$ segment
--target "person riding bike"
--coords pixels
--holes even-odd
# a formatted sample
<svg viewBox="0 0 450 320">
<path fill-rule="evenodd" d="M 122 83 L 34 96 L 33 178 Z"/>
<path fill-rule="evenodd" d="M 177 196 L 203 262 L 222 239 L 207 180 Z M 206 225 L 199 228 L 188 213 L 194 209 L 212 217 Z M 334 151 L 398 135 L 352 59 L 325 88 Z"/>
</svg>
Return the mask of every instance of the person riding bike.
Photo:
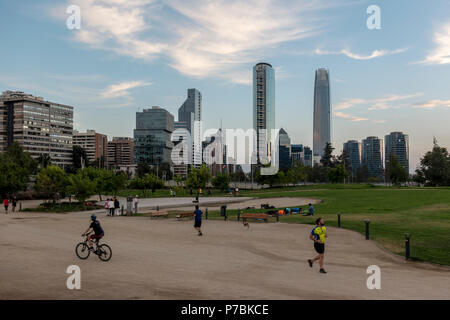
<svg viewBox="0 0 450 320">
<path fill-rule="evenodd" d="M 96 240 L 98 242 L 104 235 L 104 231 L 101 226 L 95 214 L 91 214 L 91 223 L 87 230 L 81 235 L 84 236 L 94 230 L 94 234 L 90 235 L 88 239 L 89 247 L 92 252 L 93 248 L 92 240 Z"/>
</svg>

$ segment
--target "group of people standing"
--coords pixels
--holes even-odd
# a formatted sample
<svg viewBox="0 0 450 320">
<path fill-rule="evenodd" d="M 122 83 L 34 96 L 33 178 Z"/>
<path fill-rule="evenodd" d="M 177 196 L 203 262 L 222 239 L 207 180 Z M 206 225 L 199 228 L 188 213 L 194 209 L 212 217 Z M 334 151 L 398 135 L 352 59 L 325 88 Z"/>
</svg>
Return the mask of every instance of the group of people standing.
<svg viewBox="0 0 450 320">
<path fill-rule="evenodd" d="M 5 212 L 5 214 L 8 214 L 8 209 L 10 204 L 11 204 L 12 210 L 12 212 L 16 212 L 15 211 L 17 204 L 17 199 L 15 196 L 10 199 L 6 198 L 3 200 L 3 204 Z"/>
<path fill-rule="evenodd" d="M 112 198 L 108 198 L 105 202 L 104 207 L 107 213 L 107 217 L 108 216 L 120 215 L 120 203 L 116 196 Z"/>
</svg>

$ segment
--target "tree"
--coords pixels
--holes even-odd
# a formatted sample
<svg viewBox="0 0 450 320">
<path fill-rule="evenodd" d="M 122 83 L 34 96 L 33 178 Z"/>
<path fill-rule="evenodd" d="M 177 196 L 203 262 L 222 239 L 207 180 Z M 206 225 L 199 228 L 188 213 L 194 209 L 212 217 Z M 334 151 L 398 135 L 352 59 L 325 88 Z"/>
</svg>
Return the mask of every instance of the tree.
<svg viewBox="0 0 450 320">
<path fill-rule="evenodd" d="M 191 189 L 196 190 L 200 189 L 201 188 L 205 188 L 207 184 L 210 180 L 211 178 L 211 174 L 208 168 L 204 163 L 200 168 L 196 168 L 192 166 L 191 165 L 190 171 L 187 177 L 186 182 L 186 186 Z"/>
<path fill-rule="evenodd" d="M 86 168 L 89 164 L 89 163 L 87 159 L 87 154 L 85 150 L 85 149 L 80 146 L 76 145 L 73 145 L 72 155 L 73 161 L 73 166 L 75 170 L 77 169 L 81 169 L 84 165 Z"/>
<path fill-rule="evenodd" d="M 332 183 L 341 183 L 345 181 L 345 178 L 347 178 L 349 174 L 348 173 L 345 169 L 344 165 L 343 164 L 339 164 L 334 168 L 329 168 L 328 171 L 328 180 Z"/>
<path fill-rule="evenodd" d="M 137 166 L 136 172 L 136 176 L 140 178 L 144 177 L 147 173 L 151 173 L 151 168 L 147 163 L 143 162 L 139 162 Z"/>
<path fill-rule="evenodd" d="M 66 190 L 68 183 L 68 178 L 66 172 L 61 168 L 57 166 L 50 165 L 45 168 L 41 169 L 37 176 L 36 182 L 35 189 L 44 195 L 47 199 L 51 199 L 54 203 L 57 199 L 58 193 L 61 197 L 65 197 Z"/>
<path fill-rule="evenodd" d="M 320 158 L 320 163 L 321 163 L 323 167 L 330 168 L 334 167 L 335 166 L 334 159 L 332 153 L 334 149 L 331 144 L 331 143 L 328 142 L 325 147 L 324 149 L 324 153 L 321 159 Z"/>
<path fill-rule="evenodd" d="M 214 187 L 214 188 L 218 189 L 223 192 L 225 192 L 228 190 L 230 181 L 230 176 L 225 173 L 219 173 L 212 179 L 212 183 Z"/>
<path fill-rule="evenodd" d="M 421 160 L 419 168 L 416 171 L 415 181 L 421 181 L 427 185 L 434 186 L 450 186 L 450 156 L 446 148 L 443 148 L 438 145 L 436 141 L 434 141 L 434 145 L 432 151 L 427 152 Z"/>
<path fill-rule="evenodd" d="M 389 161 L 388 165 L 386 169 L 386 176 L 390 182 L 391 182 L 395 185 L 399 185 L 401 183 L 406 181 L 408 177 L 407 176 L 406 169 L 398 162 L 397 157 L 393 154 L 392 153 L 389 157 Z"/>
<path fill-rule="evenodd" d="M 47 154 L 41 154 L 37 159 L 37 161 L 40 167 L 43 168 L 47 168 L 47 166 L 51 165 L 51 159 L 49 155 Z"/>
<path fill-rule="evenodd" d="M 25 190 L 31 174 L 35 173 L 37 166 L 36 162 L 28 153 L 24 152 L 21 146 L 16 142 L 14 142 L 5 153 L 0 154 L 0 196 L 5 197 L 19 191 Z"/>
<path fill-rule="evenodd" d="M 73 194 L 78 201 L 82 204 L 83 208 L 85 207 L 85 202 L 88 198 L 96 193 L 96 189 L 95 182 L 91 180 L 86 176 L 79 172 L 80 173 L 74 174 L 69 176 L 68 181 L 69 183 L 67 187 L 67 191 L 71 194 Z"/>
<path fill-rule="evenodd" d="M 155 175 L 153 174 L 146 174 L 142 179 L 142 185 L 144 188 L 144 192 L 146 195 L 146 192 L 149 188 L 152 192 L 152 194 L 158 189 L 164 187 L 164 182 Z"/>
<path fill-rule="evenodd" d="M 367 165 L 363 165 L 362 167 L 357 168 L 356 173 L 356 181 L 360 183 L 363 182 L 367 182 L 369 178 L 370 173 L 369 172 Z"/>
</svg>

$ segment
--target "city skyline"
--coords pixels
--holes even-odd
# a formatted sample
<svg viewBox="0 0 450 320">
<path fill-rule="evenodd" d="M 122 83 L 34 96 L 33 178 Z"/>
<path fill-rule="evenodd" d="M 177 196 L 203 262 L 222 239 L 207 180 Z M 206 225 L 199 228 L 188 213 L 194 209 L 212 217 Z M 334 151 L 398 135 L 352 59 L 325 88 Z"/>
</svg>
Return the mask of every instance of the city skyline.
<svg viewBox="0 0 450 320">
<path fill-rule="evenodd" d="M 401 131 L 410 135 L 410 172 L 414 171 L 422 154 L 431 149 L 434 135 L 442 146 L 450 146 L 447 122 L 450 110 L 448 85 L 450 18 L 445 1 L 428 2 L 424 1 L 377 1 L 382 13 L 381 30 L 368 30 L 366 25 L 368 1 L 342 1 L 329 7 L 319 3 L 299 1 L 283 6 L 271 1 L 261 4 L 258 13 L 251 10 L 258 2 L 217 2 L 205 6 L 203 1 L 115 1 L 108 4 L 98 1 L 78 1 L 81 8 L 81 30 L 68 30 L 66 24 L 68 2 L 42 1 L 38 4 L 27 0 L 19 2 L 0 3 L 3 45 L 15 50 L 4 50 L 1 62 L 0 91 L 19 90 L 72 106 L 76 109 L 74 128 L 80 131 L 94 129 L 109 136 L 132 136 L 136 111 L 158 104 L 175 114 L 187 88 L 198 88 L 203 94 L 203 118 L 206 128 L 218 127 L 221 119 L 224 127 L 250 128 L 252 113 L 251 67 L 259 61 L 269 61 L 276 71 L 276 127 L 286 129 L 293 143 L 312 146 L 313 90 L 313 72 L 321 66 L 331 71 L 332 142 L 337 154 L 346 140 L 361 140 L 369 136 L 383 137 L 390 132 Z M 157 12 L 164 22 L 153 19 Z"/>
</svg>

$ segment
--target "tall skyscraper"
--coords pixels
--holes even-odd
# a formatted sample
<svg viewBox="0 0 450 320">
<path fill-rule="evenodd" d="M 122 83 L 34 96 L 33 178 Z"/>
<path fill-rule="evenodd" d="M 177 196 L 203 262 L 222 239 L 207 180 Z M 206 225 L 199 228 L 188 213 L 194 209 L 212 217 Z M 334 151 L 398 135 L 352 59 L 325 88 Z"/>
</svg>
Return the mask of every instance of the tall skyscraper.
<svg viewBox="0 0 450 320">
<path fill-rule="evenodd" d="M 385 136 L 385 168 L 388 168 L 389 160 L 391 153 L 395 156 L 400 164 L 404 167 L 407 175 L 409 175 L 409 139 L 408 135 L 404 134 L 401 132 L 393 132 Z"/>
<path fill-rule="evenodd" d="M 295 163 L 299 163 L 304 164 L 304 149 L 302 144 L 292 144 L 291 147 L 291 164 L 294 165 Z"/>
<path fill-rule="evenodd" d="M 383 177 L 383 141 L 377 137 L 372 136 L 362 140 L 362 147 L 361 160 L 362 166 L 367 166 L 370 177 L 382 179 Z"/>
<path fill-rule="evenodd" d="M 256 143 L 255 150 L 257 153 L 257 160 L 260 164 L 260 153 L 267 156 L 270 161 L 271 145 L 271 138 L 272 130 L 275 129 L 275 75 L 274 70 L 270 64 L 266 63 L 258 63 L 253 68 L 253 128 L 256 133 Z"/>
<path fill-rule="evenodd" d="M 51 163 L 63 167 L 72 164 L 73 113 L 73 107 L 71 106 L 45 101 L 42 97 L 38 97 L 19 91 L 5 91 L 0 96 L 0 152 L 5 150 L 14 142 L 18 142 L 23 148 L 27 152 L 35 159 L 42 155 L 47 155 L 51 158 Z"/>
<path fill-rule="evenodd" d="M 360 144 L 358 141 L 354 140 L 349 140 L 343 144 L 343 151 L 347 153 L 349 160 L 349 165 L 352 170 L 352 175 L 355 176 L 357 172 L 358 168 L 360 168 L 361 164 L 361 150 Z"/>
<path fill-rule="evenodd" d="M 73 137 L 73 144 L 82 147 L 86 152 L 87 156 L 87 160 L 91 163 L 98 161 L 103 161 L 100 163 L 100 167 L 105 167 L 107 160 L 107 137 L 106 135 L 95 132 L 95 130 L 88 130 L 84 133 L 74 130 Z"/>
<path fill-rule="evenodd" d="M 327 143 L 331 143 L 331 117 L 330 96 L 329 73 L 328 69 L 320 68 L 315 72 L 314 101 L 314 110 L 313 133 L 313 159 L 314 163 L 320 163 L 320 160 L 324 152 L 324 149 Z"/>
<path fill-rule="evenodd" d="M 136 112 L 136 128 L 134 131 L 134 135 L 135 145 L 134 156 L 136 164 L 142 162 L 151 165 L 159 165 L 164 162 L 171 163 L 171 153 L 173 146 L 171 139 L 171 135 L 174 129 L 174 117 L 166 110 L 156 106 L 154 106 L 150 109 L 145 109 L 141 112 Z"/>
<path fill-rule="evenodd" d="M 201 165 L 202 161 L 202 140 L 200 122 L 202 119 L 202 96 L 199 90 L 194 88 L 187 90 L 187 98 L 178 110 L 178 120 L 176 124 L 176 128 L 179 129 L 184 128 L 190 133 L 191 137 L 191 147 L 192 151 L 190 154 L 191 159 L 190 160 L 193 165 L 197 166 Z"/>
</svg>

